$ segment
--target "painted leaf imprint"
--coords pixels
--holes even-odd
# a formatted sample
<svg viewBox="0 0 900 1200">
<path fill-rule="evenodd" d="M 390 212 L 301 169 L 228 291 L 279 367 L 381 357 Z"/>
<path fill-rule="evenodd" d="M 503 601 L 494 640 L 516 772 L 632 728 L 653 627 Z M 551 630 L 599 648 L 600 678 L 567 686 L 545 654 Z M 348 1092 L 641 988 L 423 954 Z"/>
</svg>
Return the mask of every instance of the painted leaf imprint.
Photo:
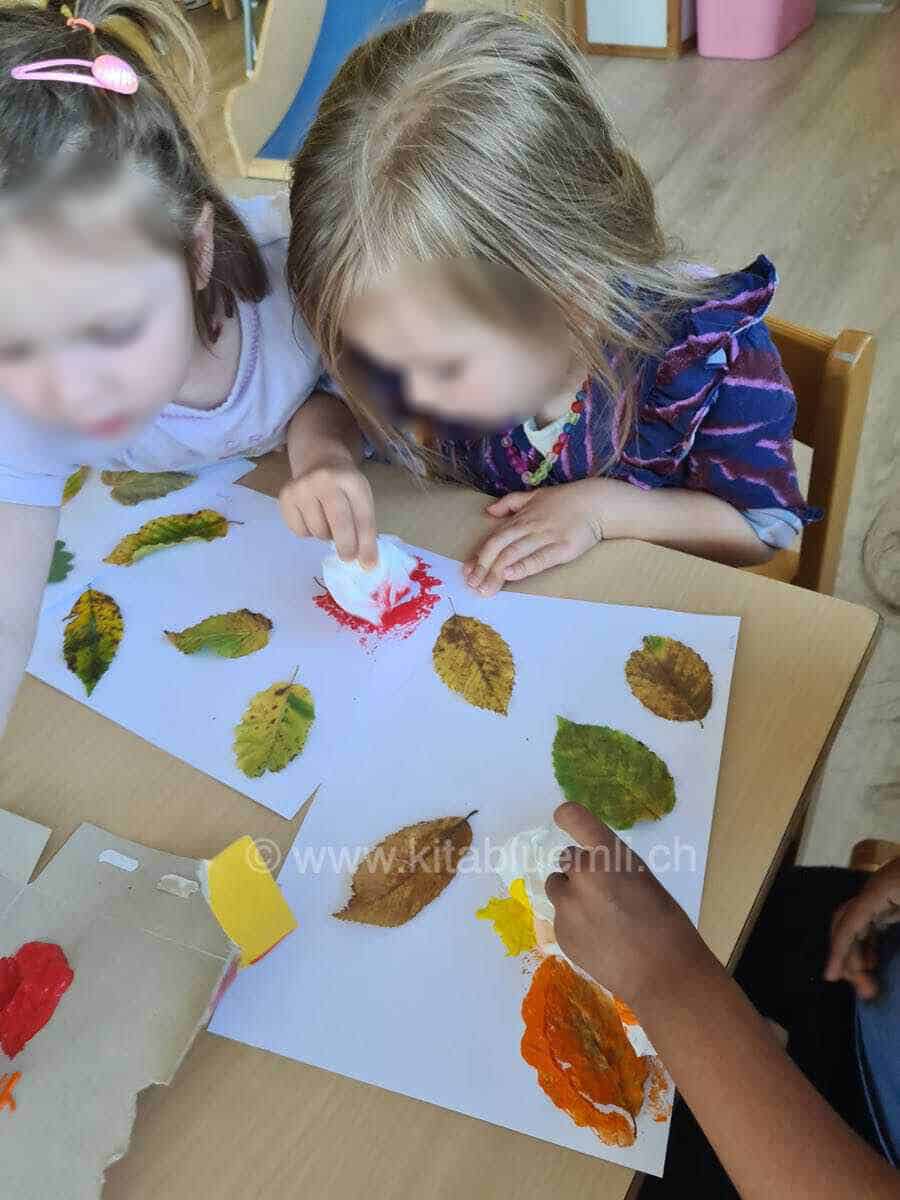
<svg viewBox="0 0 900 1200">
<path fill-rule="evenodd" d="M 390 835 L 366 855 L 353 875 L 350 901 L 334 916 L 341 920 L 392 928 L 405 924 L 439 896 L 454 877 L 460 860 L 471 845 L 473 833 L 470 822 L 473 812 L 464 817 L 455 816 L 420 822 L 403 828 Z"/>
<path fill-rule="evenodd" d="M 149 554 L 168 547 L 198 540 L 208 541 L 227 536 L 229 521 L 215 510 L 205 509 L 193 513 L 160 516 L 144 524 L 135 532 L 124 537 L 103 561 L 115 565 L 130 566 Z"/>
<path fill-rule="evenodd" d="M 74 554 L 67 549 L 64 541 L 56 539 L 47 581 L 49 583 L 56 583 L 64 581 L 72 571 L 74 559 Z"/>
<path fill-rule="evenodd" d="M 643 648 L 632 653 L 626 662 L 625 673 L 629 687 L 637 699 L 653 713 L 665 719 L 676 721 L 703 721 L 712 704 L 713 682 L 709 667 L 702 657 L 689 646 L 675 639 L 652 635 L 643 637 Z"/>
<path fill-rule="evenodd" d="M 559 716 L 553 751 L 553 764 L 556 777 L 567 799 L 580 804 L 613 829 L 627 829 L 639 821 L 660 819 L 674 808 L 676 798 L 673 779 L 664 761 L 644 744 L 626 733 L 606 726 L 577 724 Z"/>
<path fill-rule="evenodd" d="M 476 618 L 454 615 L 445 622 L 433 649 L 433 662 L 435 671 L 449 689 L 458 693 L 472 706 L 507 715 L 515 680 L 515 665 L 511 650 L 503 638 L 492 628 Z"/>
<path fill-rule="evenodd" d="M 196 480 L 197 476 L 190 473 L 173 471 L 159 472 L 118 471 L 104 470 L 101 474 L 101 481 L 111 489 L 110 494 L 112 499 L 123 505 L 132 506 L 148 500 L 161 498 L 185 487 Z"/>
<path fill-rule="evenodd" d="M 262 614 L 244 608 L 227 613 L 213 615 L 194 625 L 179 631 L 164 631 L 166 638 L 184 654 L 191 655 L 206 650 L 221 657 L 236 658 L 248 655 L 268 645 L 272 623 L 270 619 Z"/>
<path fill-rule="evenodd" d="M 507 956 L 515 956 L 534 949 L 537 945 L 534 915 L 525 886 L 524 877 L 512 881 L 509 887 L 509 896 L 501 898 L 495 897 L 475 913 L 476 918 L 492 922 L 494 931 L 506 947 Z"/>
<path fill-rule="evenodd" d="M 525 1027 L 520 1050 L 525 1061 L 537 1071 L 539 1085 L 551 1101 L 569 1116 L 577 1126 L 591 1128 L 604 1144 L 625 1147 L 635 1143 L 637 1116 L 643 1106 L 644 1086 L 650 1067 L 649 1059 L 638 1057 L 627 1036 L 612 999 L 596 985 L 576 972 L 564 959 L 554 956 L 546 957 L 536 971 L 521 1009 Z"/>
<path fill-rule="evenodd" d="M 89 474 L 90 469 L 86 466 L 81 466 L 66 479 L 62 499 L 62 504 L 66 504 L 78 494 L 82 488 Z"/>
<path fill-rule="evenodd" d="M 89 588 L 78 598 L 68 616 L 63 639 L 63 651 L 67 667 L 82 681 L 89 697 L 109 667 L 116 653 L 123 634 L 123 620 L 119 607 L 109 595 Z"/>
<path fill-rule="evenodd" d="M 315 717 L 313 697 L 307 688 L 290 680 L 276 683 L 253 696 L 235 732 L 234 748 L 238 766 L 249 778 L 256 778 L 268 771 L 278 773 L 303 751 Z"/>
</svg>

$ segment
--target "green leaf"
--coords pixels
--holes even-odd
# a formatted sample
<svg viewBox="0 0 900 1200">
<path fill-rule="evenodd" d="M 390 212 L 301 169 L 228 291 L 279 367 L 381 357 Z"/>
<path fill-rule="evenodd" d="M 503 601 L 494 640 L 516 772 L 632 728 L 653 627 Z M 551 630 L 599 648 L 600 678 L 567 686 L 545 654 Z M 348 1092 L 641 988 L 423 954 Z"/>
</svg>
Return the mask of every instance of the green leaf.
<svg viewBox="0 0 900 1200">
<path fill-rule="evenodd" d="M 194 654 L 204 649 L 222 657 L 235 658 L 251 654 L 267 645 L 272 627 L 272 621 L 262 614 L 245 609 L 211 616 L 198 623 L 179 632 L 165 630 L 165 635 L 183 654 Z"/>
<path fill-rule="evenodd" d="M 74 554 L 68 551 L 63 540 L 56 540 L 47 583 L 57 583 L 65 580 L 72 570 L 74 559 Z"/>
<path fill-rule="evenodd" d="M 115 471 L 104 470 L 101 474 L 101 479 L 104 484 L 111 487 L 110 497 L 122 505 L 132 506 L 148 500 L 161 498 L 185 487 L 196 480 L 197 476 L 189 473 L 173 471 L 159 472 Z"/>
<path fill-rule="evenodd" d="M 110 665 L 116 653 L 123 634 L 123 622 L 120 608 L 110 596 L 88 588 L 77 600 L 68 616 L 63 638 L 63 652 L 67 666 L 83 683 L 89 696 Z"/>
<path fill-rule="evenodd" d="M 162 516 L 147 522 L 134 533 L 123 538 L 103 561 L 115 565 L 130 566 L 149 554 L 168 547 L 198 540 L 208 541 L 226 536 L 229 524 L 226 518 L 213 510 L 206 509 L 191 513 Z"/>
<path fill-rule="evenodd" d="M 235 731 L 234 748 L 238 766 L 248 777 L 257 778 L 267 771 L 279 772 L 303 751 L 315 716 L 313 698 L 308 689 L 291 681 L 281 681 L 255 695 Z"/>
<path fill-rule="evenodd" d="M 581 804 L 613 829 L 628 829 L 638 821 L 659 819 L 674 809 L 676 799 L 673 779 L 664 761 L 640 741 L 621 731 L 604 726 L 576 724 L 560 716 L 553 751 L 554 772 L 567 800 Z"/>
<path fill-rule="evenodd" d="M 89 468 L 86 466 L 81 466 L 66 479 L 62 499 L 62 504 L 68 503 L 82 488 L 89 474 Z"/>
</svg>

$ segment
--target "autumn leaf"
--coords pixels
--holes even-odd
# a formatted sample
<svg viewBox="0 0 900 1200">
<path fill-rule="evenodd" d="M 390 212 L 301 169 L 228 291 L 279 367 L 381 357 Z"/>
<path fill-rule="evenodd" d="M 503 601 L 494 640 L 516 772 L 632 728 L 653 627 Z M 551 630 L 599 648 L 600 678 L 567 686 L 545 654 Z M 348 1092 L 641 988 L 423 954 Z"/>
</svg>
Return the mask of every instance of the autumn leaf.
<svg viewBox="0 0 900 1200">
<path fill-rule="evenodd" d="M 554 772 L 567 800 L 581 804 L 613 829 L 628 829 L 638 821 L 659 819 L 671 811 L 675 804 L 674 781 L 664 761 L 640 741 L 621 731 L 604 726 L 577 724 L 559 716 L 553 751 Z"/>
<path fill-rule="evenodd" d="M 577 1126 L 591 1128 L 604 1144 L 625 1147 L 635 1143 L 636 1118 L 644 1103 L 644 1087 L 650 1067 L 650 1059 L 637 1056 L 626 1033 L 611 997 L 558 956 L 549 956 L 538 966 L 521 1009 L 525 1028 L 521 1043 L 522 1056 L 537 1072 L 539 1085 L 550 1100 L 570 1117 Z"/>
<path fill-rule="evenodd" d="M 227 535 L 229 523 L 225 517 L 211 509 L 204 509 L 193 513 L 169 515 L 158 517 L 146 523 L 135 532 L 124 537 L 103 561 L 115 565 L 130 566 L 149 554 L 168 547 L 198 540 L 210 541 Z"/>
<path fill-rule="evenodd" d="M 62 504 L 66 504 L 78 494 L 82 488 L 89 474 L 89 467 L 85 466 L 81 466 L 68 477 L 65 482 L 62 499 Z"/>
<path fill-rule="evenodd" d="M 74 554 L 67 550 L 63 540 L 56 540 L 47 581 L 49 583 L 56 583 L 64 581 L 73 569 Z"/>
<path fill-rule="evenodd" d="M 472 843 L 472 831 L 469 821 L 474 812 L 465 817 L 448 817 L 425 821 L 401 829 L 388 837 L 366 855 L 354 873 L 350 899 L 345 907 L 334 915 L 337 919 L 384 927 L 397 927 L 406 923 L 437 898 L 453 878 L 460 860 Z"/>
<path fill-rule="evenodd" d="M 245 775 L 255 779 L 268 771 L 278 773 L 303 751 L 315 716 L 313 697 L 307 688 L 290 680 L 279 682 L 253 696 L 235 733 L 234 748 L 238 766 Z"/>
<path fill-rule="evenodd" d="M 123 634 L 123 622 L 120 608 L 110 596 L 89 588 L 78 598 L 67 618 L 63 641 L 63 652 L 67 666 L 83 683 L 89 696 L 110 665 L 116 653 Z"/>
<path fill-rule="evenodd" d="M 164 631 L 166 638 L 183 653 L 189 655 L 205 650 L 225 658 L 238 658 L 260 650 L 268 644 L 272 623 L 270 619 L 262 614 L 245 609 L 211 616 L 202 621 L 181 631 Z"/>
<path fill-rule="evenodd" d="M 646 636 L 643 640 L 643 649 L 634 651 L 627 660 L 625 671 L 627 681 L 632 692 L 643 705 L 656 715 L 669 720 L 702 722 L 711 707 L 713 681 L 708 665 L 693 649 L 678 640 L 659 636 Z"/>
<path fill-rule="evenodd" d="M 474 618 L 454 615 L 445 622 L 433 649 L 434 670 L 449 689 L 458 693 L 473 706 L 507 715 L 515 679 L 515 664 L 509 647 L 502 637 L 488 625 Z"/>
<path fill-rule="evenodd" d="M 506 947 L 508 956 L 515 956 L 534 949 L 537 944 L 534 917 L 523 877 L 512 881 L 509 887 L 509 896 L 502 898 L 493 898 L 474 915 L 479 919 L 492 921 L 495 932 Z"/>
<path fill-rule="evenodd" d="M 197 476 L 189 473 L 173 471 L 160 472 L 116 471 L 105 470 L 101 474 L 101 481 L 112 489 L 110 493 L 112 499 L 123 505 L 132 506 L 148 500 L 161 498 L 185 487 L 196 480 Z"/>
</svg>

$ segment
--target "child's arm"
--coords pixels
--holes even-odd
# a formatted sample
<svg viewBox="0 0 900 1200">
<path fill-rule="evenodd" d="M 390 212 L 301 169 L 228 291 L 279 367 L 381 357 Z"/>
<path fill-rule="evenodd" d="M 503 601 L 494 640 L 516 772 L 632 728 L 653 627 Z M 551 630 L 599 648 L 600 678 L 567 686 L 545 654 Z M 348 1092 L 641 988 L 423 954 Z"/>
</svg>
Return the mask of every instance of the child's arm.
<svg viewBox="0 0 900 1200">
<path fill-rule="evenodd" d="M 292 479 L 281 491 L 280 506 L 289 527 L 299 536 L 333 540 L 340 558 L 346 560 L 358 559 L 364 567 L 374 566 L 378 559 L 374 502 L 370 485 L 359 469 L 363 446 L 361 433 L 350 411 L 337 397 L 324 392 L 314 392 L 294 416 L 288 430 L 287 443 Z"/>
<path fill-rule="evenodd" d="M 735 507 L 709 493 L 678 488 L 643 489 L 617 479 L 593 478 L 557 486 L 510 494 L 487 507 L 487 513 L 503 522 L 479 547 L 464 568 L 468 584 L 486 595 L 494 595 L 506 582 L 517 581 L 576 558 L 601 541 L 633 537 L 739 567 L 767 561 L 772 552 Z"/>
<path fill-rule="evenodd" d="M 0 577 L 0 735 L 4 729 L 31 652 L 42 595 L 47 580 L 60 511 L 55 508 L 0 503 L 0 559 L 5 565 Z"/>
<path fill-rule="evenodd" d="M 839 1200 L 862 1197 L 878 1200 L 897 1196 L 897 1178 L 893 1171 L 848 1128 L 784 1053 L 766 1024 L 704 944 L 686 916 L 636 856 L 581 806 L 566 803 L 556 812 L 556 821 L 584 850 L 575 849 L 571 867 L 547 880 L 547 893 L 556 908 L 555 934 L 566 954 L 632 1006 L 743 1200 L 767 1200 L 774 1196 Z"/>
</svg>

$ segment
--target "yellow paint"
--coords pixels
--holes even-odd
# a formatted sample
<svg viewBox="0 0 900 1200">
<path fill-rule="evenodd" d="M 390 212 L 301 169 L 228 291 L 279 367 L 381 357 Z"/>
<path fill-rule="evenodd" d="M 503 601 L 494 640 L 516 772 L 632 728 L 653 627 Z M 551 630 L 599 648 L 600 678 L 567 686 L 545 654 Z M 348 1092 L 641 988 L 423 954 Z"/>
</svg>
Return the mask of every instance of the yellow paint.
<svg viewBox="0 0 900 1200">
<path fill-rule="evenodd" d="M 515 956 L 536 948 L 537 943 L 533 911 L 525 887 L 524 878 L 513 880 L 509 889 L 509 896 L 503 899 L 493 898 L 475 914 L 478 919 L 489 920 L 493 923 L 494 931 L 501 939 L 507 950 L 507 956 Z"/>
<path fill-rule="evenodd" d="M 296 920 L 251 837 L 245 835 L 207 863 L 207 893 L 210 907 L 227 936 L 241 949 L 240 967 L 251 965 L 297 927 Z"/>
</svg>

